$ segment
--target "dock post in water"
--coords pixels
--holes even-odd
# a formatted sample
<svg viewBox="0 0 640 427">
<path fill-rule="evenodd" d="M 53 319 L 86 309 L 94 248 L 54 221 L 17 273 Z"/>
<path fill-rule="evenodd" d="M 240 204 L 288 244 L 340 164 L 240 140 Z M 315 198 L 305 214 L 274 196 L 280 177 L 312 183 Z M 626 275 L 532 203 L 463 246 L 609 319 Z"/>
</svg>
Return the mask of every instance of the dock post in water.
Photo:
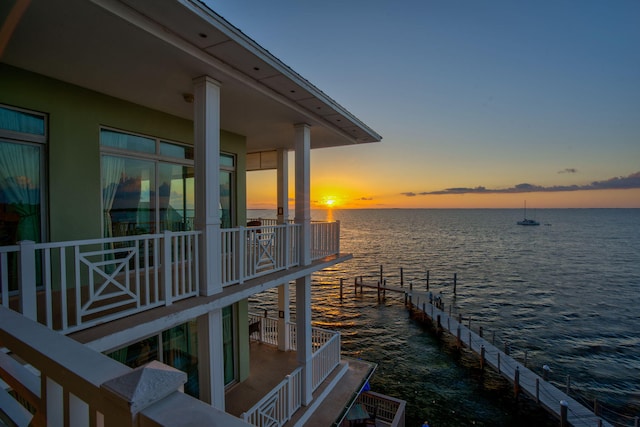
<svg viewBox="0 0 640 427">
<path fill-rule="evenodd" d="M 519 385 L 520 377 L 520 373 L 519 368 L 517 365 L 515 370 L 514 377 L 514 397 L 517 399 L 519 395 L 520 391 L 520 383 Z"/>
<path fill-rule="evenodd" d="M 380 268 L 380 282 L 384 281 L 383 280 L 383 266 L 381 263 Z"/>
<path fill-rule="evenodd" d="M 457 281 L 457 273 L 454 273 L 454 279 L 453 277 L 454 282 L 453 287 L 453 294 L 456 295 Z"/>
<path fill-rule="evenodd" d="M 484 370 L 485 360 L 485 350 L 486 352 L 484 345 L 481 346 L 480 359 L 480 366 L 481 370 Z"/>
<path fill-rule="evenodd" d="M 568 418 L 567 420 L 568 414 L 568 402 L 564 400 L 560 401 L 560 416 L 561 420 L 560 425 L 562 427 L 569 427 Z"/>
<path fill-rule="evenodd" d="M 429 278 L 430 274 L 429 270 L 427 270 L 426 275 L 426 290 L 429 291 Z"/>
<path fill-rule="evenodd" d="M 403 287 L 404 281 L 403 269 L 404 268 L 400 267 L 400 286 Z"/>
<path fill-rule="evenodd" d="M 343 278 L 340 278 L 340 300 L 343 300 Z"/>
</svg>

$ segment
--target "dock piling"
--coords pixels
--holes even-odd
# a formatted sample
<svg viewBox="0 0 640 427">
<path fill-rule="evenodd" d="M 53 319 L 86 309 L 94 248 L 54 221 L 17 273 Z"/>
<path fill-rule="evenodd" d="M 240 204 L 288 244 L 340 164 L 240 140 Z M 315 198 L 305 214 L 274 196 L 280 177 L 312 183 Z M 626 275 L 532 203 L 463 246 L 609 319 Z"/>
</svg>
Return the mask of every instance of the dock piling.
<svg viewBox="0 0 640 427">
<path fill-rule="evenodd" d="M 568 402 L 564 400 L 560 400 L 560 416 L 561 420 L 560 425 L 562 427 L 567 427 L 569 426 L 568 419 Z"/>
<path fill-rule="evenodd" d="M 456 295 L 457 281 L 457 273 L 454 273 L 453 284 L 453 294 Z"/>
<path fill-rule="evenodd" d="M 340 278 L 340 300 L 343 300 L 343 280 L 344 282 L 343 278 Z"/>
<path fill-rule="evenodd" d="M 426 290 L 429 291 L 429 279 L 430 273 L 428 269 L 426 272 Z"/>
<path fill-rule="evenodd" d="M 404 268 L 400 267 L 400 286 L 403 287 L 404 282 L 404 278 L 403 269 Z"/>
</svg>

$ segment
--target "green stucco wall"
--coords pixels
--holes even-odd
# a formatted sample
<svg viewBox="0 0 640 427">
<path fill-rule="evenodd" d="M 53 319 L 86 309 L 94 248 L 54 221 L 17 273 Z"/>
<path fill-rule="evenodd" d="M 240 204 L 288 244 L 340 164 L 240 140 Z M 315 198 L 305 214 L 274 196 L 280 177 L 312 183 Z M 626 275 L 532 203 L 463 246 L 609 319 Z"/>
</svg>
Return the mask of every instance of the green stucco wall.
<svg viewBox="0 0 640 427">
<path fill-rule="evenodd" d="M 23 70 L 0 64 L 0 103 L 48 114 L 48 124 L 49 138 L 47 146 L 47 185 L 48 241 L 60 241 L 97 238 L 102 237 L 102 229 L 99 130 L 101 125 L 189 144 L 193 144 L 193 125 L 191 121 L 183 119 Z M 246 179 L 244 171 L 246 164 L 246 149 L 244 136 L 221 131 L 221 151 L 237 155 L 236 191 L 237 197 L 236 224 L 244 224 L 246 216 Z"/>
</svg>

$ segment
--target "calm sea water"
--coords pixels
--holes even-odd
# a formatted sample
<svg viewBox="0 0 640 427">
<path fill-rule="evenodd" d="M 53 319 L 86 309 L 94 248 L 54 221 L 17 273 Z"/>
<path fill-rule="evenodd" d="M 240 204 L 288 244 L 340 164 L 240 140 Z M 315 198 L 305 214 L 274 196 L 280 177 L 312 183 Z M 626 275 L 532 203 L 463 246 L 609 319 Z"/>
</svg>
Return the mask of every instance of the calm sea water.
<svg viewBox="0 0 640 427">
<path fill-rule="evenodd" d="M 400 296 L 387 296 L 387 301 L 378 305 L 375 290 L 362 297 L 353 295 L 353 279 L 362 275 L 367 283 L 376 284 L 382 264 L 388 285 L 400 285 L 400 267 L 404 270 L 405 287 L 411 281 L 416 288 L 426 288 L 426 270 L 430 275 L 430 289 L 465 316 L 471 316 L 474 329 L 482 325 L 486 336 L 495 333 L 497 345 L 508 342 L 512 355 L 523 361 L 526 350 L 527 366 L 539 372 L 544 363 L 551 367 L 551 381 L 564 389 L 569 375 L 570 387 L 591 405 L 595 398 L 613 416 L 623 425 L 633 425 L 633 416 L 640 415 L 640 209 L 581 209 L 529 211 L 542 225 L 534 228 L 515 225 L 522 216 L 521 210 L 393 210 L 313 211 L 313 220 L 341 220 L 341 252 L 353 253 L 354 259 L 313 275 L 313 320 L 316 325 L 341 331 L 344 354 L 379 364 L 371 385 L 374 390 L 407 400 L 407 426 L 418 426 L 427 418 L 433 426 L 494 425 L 558 425 L 554 420 L 525 399 L 515 400 L 510 385 L 491 372 L 480 373 L 476 357 L 454 351 L 450 346 L 434 338 L 428 330 L 408 318 Z M 252 301 L 253 308 L 274 309 L 272 299 L 263 296 Z M 339 278 L 345 280 L 345 299 L 339 300 Z M 251 211 L 251 216 L 274 217 L 271 211 Z M 453 273 L 457 273 L 457 296 L 453 295 Z"/>
</svg>

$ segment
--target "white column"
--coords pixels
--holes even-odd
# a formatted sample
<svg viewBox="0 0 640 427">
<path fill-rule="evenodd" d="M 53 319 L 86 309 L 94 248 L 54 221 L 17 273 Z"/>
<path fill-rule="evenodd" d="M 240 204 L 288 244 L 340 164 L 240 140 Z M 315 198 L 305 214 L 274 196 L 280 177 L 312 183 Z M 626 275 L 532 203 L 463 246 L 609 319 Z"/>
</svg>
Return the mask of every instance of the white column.
<svg viewBox="0 0 640 427">
<path fill-rule="evenodd" d="M 300 366 L 303 366 L 302 404 L 306 406 L 310 404 L 312 400 L 312 380 L 313 376 L 312 359 L 312 340 L 311 317 L 311 276 L 307 275 L 296 280 L 296 321 L 297 343 L 297 360 Z"/>
<path fill-rule="evenodd" d="M 302 224 L 300 243 L 300 265 L 309 265 L 311 261 L 310 252 L 310 223 L 311 219 L 310 210 L 310 126 L 306 124 L 295 125 L 295 224 Z M 312 375 L 311 306 L 311 276 L 307 275 L 296 280 L 296 317 L 297 339 L 297 361 L 303 368 L 303 379 L 302 402 L 305 406 L 312 402 Z"/>
<path fill-rule="evenodd" d="M 222 291 L 220 265 L 221 260 L 219 202 L 219 170 L 220 142 L 220 86 L 218 82 L 207 76 L 203 76 L 194 80 L 194 145 L 195 170 L 195 219 L 196 229 L 203 231 L 202 241 L 200 245 L 200 294 L 206 296 Z"/>
<path fill-rule="evenodd" d="M 288 202 L 288 151 L 285 149 L 279 149 L 277 153 L 277 220 L 278 224 L 287 224 L 289 215 Z M 278 287 L 278 308 L 279 312 L 278 321 L 278 346 L 281 351 L 286 351 L 290 349 L 290 341 L 288 324 L 290 321 L 290 313 L 289 304 L 290 298 L 289 283 L 284 283 Z M 288 234 L 285 234 L 287 243 L 289 241 Z M 286 250 L 283 256 L 288 256 Z"/>
<path fill-rule="evenodd" d="M 224 381 L 224 362 L 223 339 L 222 316 L 222 309 L 217 309 L 197 318 L 198 350 L 198 367 L 200 400 L 209 403 L 214 407 L 223 411 L 225 410 Z"/>
<path fill-rule="evenodd" d="M 299 243 L 300 247 L 300 265 L 308 265 L 311 263 L 310 248 L 310 223 L 311 219 L 310 208 L 310 126 L 306 124 L 297 124 L 295 128 L 295 224 L 302 224 L 301 239 Z"/>
<path fill-rule="evenodd" d="M 285 149 L 279 149 L 277 152 L 277 207 L 278 205 L 277 214 L 277 220 L 278 224 L 284 224 L 287 222 L 289 213 L 288 204 L 288 151 Z"/>
<path fill-rule="evenodd" d="M 290 350 L 289 324 L 290 320 L 290 311 L 289 307 L 290 295 L 289 286 L 288 282 L 278 286 L 278 346 L 279 350 L 284 351 Z"/>
</svg>

